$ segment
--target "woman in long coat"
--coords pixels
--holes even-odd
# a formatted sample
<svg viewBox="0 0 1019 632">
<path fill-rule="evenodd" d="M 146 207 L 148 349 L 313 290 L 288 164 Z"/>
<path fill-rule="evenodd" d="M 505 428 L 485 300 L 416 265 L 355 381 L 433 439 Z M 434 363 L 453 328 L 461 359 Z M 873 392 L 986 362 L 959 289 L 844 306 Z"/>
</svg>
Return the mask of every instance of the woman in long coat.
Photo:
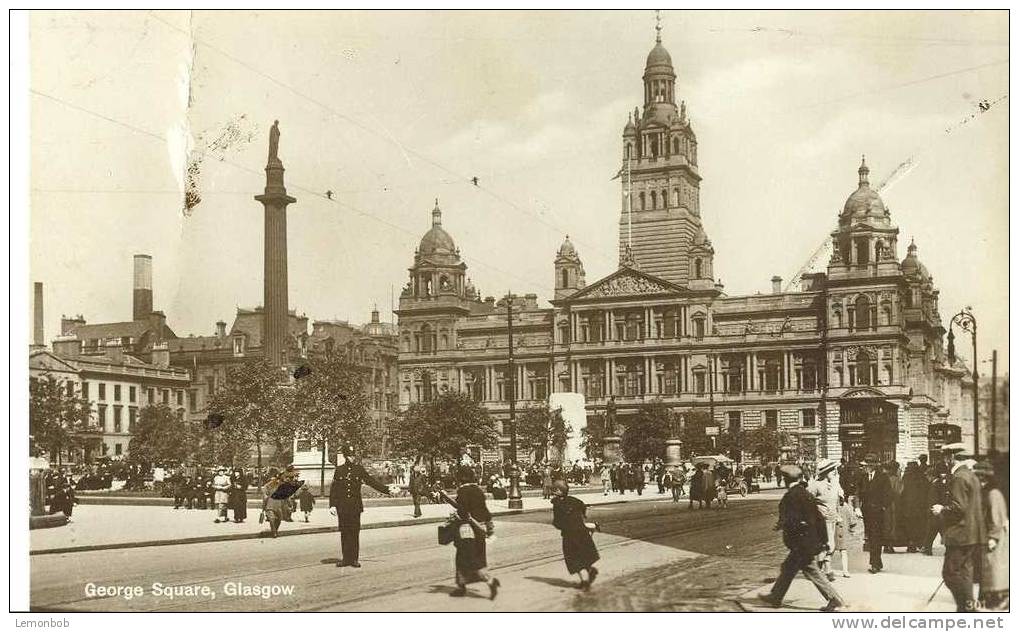
<svg viewBox="0 0 1019 632">
<path fill-rule="evenodd" d="M 500 584 L 498 579 L 490 576 L 487 569 L 487 555 L 486 538 L 495 533 L 491 514 L 485 502 L 485 493 L 476 483 L 476 474 L 469 467 L 461 467 L 457 475 L 462 485 L 458 488 L 456 497 L 458 525 L 454 542 L 456 550 L 455 561 L 455 582 L 457 587 L 450 595 L 454 597 L 466 596 L 466 585 L 483 581 L 489 585 L 490 599 L 495 600 Z"/>
<path fill-rule="evenodd" d="M 553 482 L 554 494 L 552 499 L 553 511 L 553 525 L 561 531 L 564 560 L 569 574 L 577 574 L 580 579 L 579 588 L 588 589 L 598 575 L 598 570 L 594 565 L 600 558 L 587 523 L 586 514 L 587 507 L 584 502 L 577 498 L 569 495 L 569 487 L 563 480 Z M 587 578 L 584 577 L 583 571 L 587 571 Z"/>
<path fill-rule="evenodd" d="M 1010 602 L 1009 597 L 1009 525 L 1007 504 L 992 466 L 988 463 L 982 462 L 977 464 L 974 470 L 982 483 L 988 542 L 982 549 L 979 597 L 985 609 L 992 611 L 1008 611 Z"/>
<path fill-rule="evenodd" d="M 703 507 L 703 502 L 705 498 L 704 489 L 704 470 L 699 466 L 697 466 L 690 480 L 689 507 L 692 508 L 695 501 L 699 502 L 699 507 Z"/>
<path fill-rule="evenodd" d="M 907 465 L 902 480 L 902 492 L 899 498 L 896 542 L 904 543 L 908 547 L 907 552 L 914 553 L 924 546 L 929 508 L 927 501 L 929 483 L 925 475 L 920 469 L 916 463 L 911 461 Z"/>
<path fill-rule="evenodd" d="M 249 485 L 246 475 L 239 469 L 235 469 L 231 477 L 231 485 L 229 493 L 229 507 L 233 513 L 233 521 L 236 523 L 244 522 L 247 516 L 247 489 Z"/>
</svg>

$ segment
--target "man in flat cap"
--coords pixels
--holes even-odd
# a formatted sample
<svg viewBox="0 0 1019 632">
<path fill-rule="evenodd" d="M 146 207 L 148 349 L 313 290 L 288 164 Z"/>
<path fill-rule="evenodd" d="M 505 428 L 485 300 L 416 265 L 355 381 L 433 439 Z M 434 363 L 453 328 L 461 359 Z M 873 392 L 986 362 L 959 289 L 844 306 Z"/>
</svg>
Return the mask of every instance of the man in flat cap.
<svg viewBox="0 0 1019 632">
<path fill-rule="evenodd" d="M 970 459 L 967 446 L 961 442 L 942 446 L 943 457 L 951 472 L 948 485 L 947 504 L 934 504 L 931 508 L 932 513 L 943 518 L 943 539 L 946 549 L 942 572 L 943 580 L 955 599 L 958 612 L 975 612 L 977 605 L 973 597 L 974 574 L 982 546 L 987 543 L 980 482 L 967 463 Z"/>
<path fill-rule="evenodd" d="M 770 607 L 780 607 L 796 573 L 802 572 L 807 579 L 812 582 L 828 602 L 821 610 L 830 612 L 846 609 L 848 605 L 827 579 L 819 566 L 817 556 L 830 547 L 824 519 L 819 511 L 815 500 L 807 490 L 802 469 L 794 464 L 780 467 L 780 473 L 789 483 L 789 489 L 780 501 L 777 528 L 783 531 L 783 542 L 790 551 L 781 565 L 779 576 L 770 591 L 758 598 Z"/>
<path fill-rule="evenodd" d="M 390 495 L 387 486 L 370 476 L 361 465 L 351 460 L 354 456 L 353 446 L 345 446 L 336 454 L 336 466 L 330 490 L 330 513 L 338 518 L 338 526 L 340 534 L 341 560 L 336 563 L 337 567 L 349 566 L 359 568 L 359 544 L 360 520 L 363 507 L 361 488 L 365 484 L 386 495 Z"/>
<path fill-rule="evenodd" d="M 859 493 L 866 540 L 870 559 L 869 573 L 877 573 L 883 571 L 882 553 L 886 516 L 893 502 L 893 490 L 888 476 L 882 471 L 879 460 L 876 455 L 871 453 L 866 455 L 863 464 L 865 471 L 859 486 Z"/>
</svg>

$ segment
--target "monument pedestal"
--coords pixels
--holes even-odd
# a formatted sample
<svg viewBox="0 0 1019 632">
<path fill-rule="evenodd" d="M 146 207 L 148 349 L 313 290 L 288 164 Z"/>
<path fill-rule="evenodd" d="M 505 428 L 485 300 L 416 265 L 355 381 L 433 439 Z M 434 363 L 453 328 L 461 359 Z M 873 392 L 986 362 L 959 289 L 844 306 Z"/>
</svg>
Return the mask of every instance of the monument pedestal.
<svg viewBox="0 0 1019 632">
<path fill-rule="evenodd" d="M 324 478 L 322 464 L 323 452 L 315 446 L 311 445 L 307 441 L 295 440 L 294 447 L 293 465 L 300 475 L 301 480 L 306 482 L 310 490 L 317 496 L 322 496 L 328 493 L 328 489 L 331 483 L 335 466 L 326 458 L 324 470 Z"/>
<path fill-rule="evenodd" d="M 620 448 L 621 439 L 619 436 L 611 435 L 603 438 L 603 463 L 610 465 L 622 462 L 621 446 Z"/>
<path fill-rule="evenodd" d="M 665 466 L 671 469 L 682 464 L 682 458 L 681 451 L 682 441 L 674 438 L 672 439 L 668 439 L 665 443 Z"/>
</svg>

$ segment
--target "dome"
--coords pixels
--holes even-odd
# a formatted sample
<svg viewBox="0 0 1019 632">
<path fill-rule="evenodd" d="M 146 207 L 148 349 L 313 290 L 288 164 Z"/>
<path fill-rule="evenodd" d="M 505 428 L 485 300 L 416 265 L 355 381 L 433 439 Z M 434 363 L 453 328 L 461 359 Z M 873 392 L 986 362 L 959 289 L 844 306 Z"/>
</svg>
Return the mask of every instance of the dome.
<svg viewBox="0 0 1019 632">
<path fill-rule="evenodd" d="M 629 136 L 636 135 L 636 128 L 634 124 L 632 116 L 628 114 L 628 120 L 624 128 L 623 132 L 624 136 Z"/>
<path fill-rule="evenodd" d="M 859 186 L 847 199 L 841 217 L 845 219 L 864 219 L 868 217 L 886 219 L 888 218 L 888 211 L 877 191 L 870 188 L 868 179 L 869 171 L 864 158 L 858 171 L 859 177 Z"/>
<path fill-rule="evenodd" d="M 929 272 L 926 268 L 919 260 L 917 254 L 918 248 L 912 240 L 907 250 L 907 255 L 900 264 L 900 268 L 903 274 L 907 276 L 917 277 L 922 280 L 926 280 L 930 278 Z"/>
<path fill-rule="evenodd" d="M 456 250 L 455 244 L 452 238 L 441 226 L 441 212 L 436 199 L 436 205 L 432 212 L 432 226 L 426 234 L 422 238 L 418 248 L 418 255 L 441 254 L 455 254 Z"/>
<path fill-rule="evenodd" d="M 567 235 L 558 252 L 558 257 L 563 258 L 577 258 L 577 251 Z"/>
<path fill-rule="evenodd" d="M 648 55 L 646 63 L 646 71 L 650 72 L 653 70 L 666 70 L 672 73 L 673 67 L 671 56 L 659 40 Z"/>
</svg>

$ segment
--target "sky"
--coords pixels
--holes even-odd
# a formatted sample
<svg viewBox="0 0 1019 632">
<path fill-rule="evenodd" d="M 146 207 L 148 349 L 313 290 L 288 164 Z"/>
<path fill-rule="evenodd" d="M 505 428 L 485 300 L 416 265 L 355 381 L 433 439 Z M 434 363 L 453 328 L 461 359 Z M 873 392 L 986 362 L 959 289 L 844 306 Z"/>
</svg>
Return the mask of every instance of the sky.
<svg viewBox="0 0 1019 632">
<path fill-rule="evenodd" d="M 268 128 L 278 118 L 288 191 L 298 201 L 288 209 L 289 307 L 312 318 L 366 322 L 374 305 L 389 319 L 391 292 L 397 299 L 436 202 L 482 296 L 534 292 L 543 303 L 552 296 L 554 255 L 567 233 L 578 248 L 590 284 L 616 269 L 622 132 L 628 113 L 643 102 L 641 75 L 654 37 L 654 12 L 35 12 L 30 18 L 30 280 L 44 282 L 47 340 L 59 333 L 60 314 L 82 314 L 90 322 L 130 320 L 133 253 L 153 255 L 154 303 L 178 335 L 212 335 L 217 320 L 232 321 L 236 308 L 261 304 L 263 210 L 253 197 L 263 190 Z M 714 270 L 729 295 L 767 293 L 773 274 L 792 279 L 833 229 L 865 153 L 874 185 L 897 173 L 881 194 L 900 232 L 899 258 L 913 239 L 940 292 L 943 319 L 970 305 L 979 322 L 981 361 L 998 348 L 1001 374 L 1008 362 L 1008 27 L 1007 12 L 766 12 L 662 11 L 662 37 L 677 72 L 677 99 L 684 99 L 698 139 L 702 219 L 715 248 Z M 199 203 L 186 213 L 182 203 L 189 155 L 196 166 Z"/>
</svg>

